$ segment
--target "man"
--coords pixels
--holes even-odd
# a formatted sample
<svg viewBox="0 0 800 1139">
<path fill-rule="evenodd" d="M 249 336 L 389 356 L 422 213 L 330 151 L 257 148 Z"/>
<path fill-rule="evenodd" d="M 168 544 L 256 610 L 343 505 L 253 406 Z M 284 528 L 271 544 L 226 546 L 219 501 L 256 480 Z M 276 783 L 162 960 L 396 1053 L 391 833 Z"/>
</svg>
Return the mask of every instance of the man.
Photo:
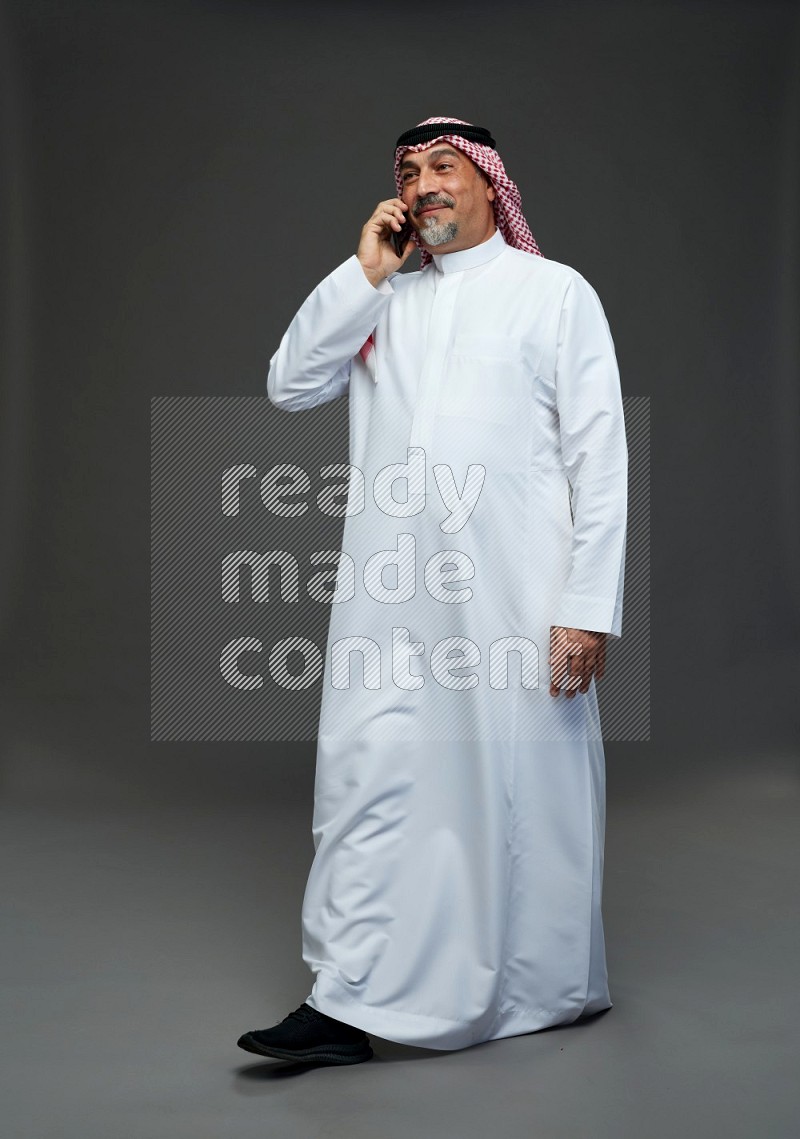
<svg viewBox="0 0 800 1139">
<path fill-rule="evenodd" d="M 316 978 L 308 999 L 278 1026 L 244 1034 L 239 1045 L 259 1055 L 354 1064 L 373 1055 L 366 1032 L 408 1044 L 447 1050 L 566 1023 L 610 1007 L 601 910 L 606 775 L 594 684 L 604 673 L 607 635 L 621 636 L 627 490 L 627 453 L 619 378 L 611 335 L 596 292 L 574 268 L 543 258 L 522 213 L 519 191 L 506 172 L 488 130 L 438 116 L 401 135 L 395 150 L 396 196 L 381 202 L 363 227 L 357 253 L 332 272 L 303 303 L 271 361 L 266 390 L 275 405 L 294 412 L 348 394 L 351 481 L 326 659 L 317 755 L 313 833 L 316 852 L 303 903 L 303 956 Z M 420 272 L 398 273 L 416 246 L 422 253 Z M 538 682 L 546 658 L 550 685 Z"/>
</svg>

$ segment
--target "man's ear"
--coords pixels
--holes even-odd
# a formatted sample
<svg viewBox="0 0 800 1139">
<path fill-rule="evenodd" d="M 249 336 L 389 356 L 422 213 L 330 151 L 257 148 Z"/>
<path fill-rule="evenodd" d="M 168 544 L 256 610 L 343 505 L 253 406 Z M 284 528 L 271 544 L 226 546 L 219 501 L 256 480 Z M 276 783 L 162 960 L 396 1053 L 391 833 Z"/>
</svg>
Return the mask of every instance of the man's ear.
<svg viewBox="0 0 800 1139">
<path fill-rule="evenodd" d="M 488 202 L 494 201 L 496 196 L 496 191 L 488 175 L 480 167 L 476 167 L 480 176 L 486 184 L 486 193 Z"/>
</svg>

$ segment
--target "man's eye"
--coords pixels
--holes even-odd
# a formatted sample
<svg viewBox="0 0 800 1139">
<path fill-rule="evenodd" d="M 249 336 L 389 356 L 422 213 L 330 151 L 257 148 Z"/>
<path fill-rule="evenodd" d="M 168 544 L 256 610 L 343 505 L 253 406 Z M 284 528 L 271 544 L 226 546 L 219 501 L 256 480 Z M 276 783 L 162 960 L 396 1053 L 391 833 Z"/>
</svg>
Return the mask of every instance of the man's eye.
<svg viewBox="0 0 800 1139">
<path fill-rule="evenodd" d="M 451 164 L 449 163 L 440 163 L 438 169 L 447 169 L 451 168 Z"/>
</svg>

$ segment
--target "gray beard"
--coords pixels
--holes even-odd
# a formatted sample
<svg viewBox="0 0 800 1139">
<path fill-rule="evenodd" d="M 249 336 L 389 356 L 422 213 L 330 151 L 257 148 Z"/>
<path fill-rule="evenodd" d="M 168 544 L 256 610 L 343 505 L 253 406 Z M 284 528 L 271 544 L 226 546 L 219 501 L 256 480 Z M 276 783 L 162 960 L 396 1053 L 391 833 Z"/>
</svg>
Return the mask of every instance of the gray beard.
<svg viewBox="0 0 800 1139">
<path fill-rule="evenodd" d="M 434 247 L 454 240 L 458 231 L 458 223 L 454 221 L 441 223 L 434 217 L 423 219 L 423 225 L 419 235 L 426 244 Z"/>
</svg>

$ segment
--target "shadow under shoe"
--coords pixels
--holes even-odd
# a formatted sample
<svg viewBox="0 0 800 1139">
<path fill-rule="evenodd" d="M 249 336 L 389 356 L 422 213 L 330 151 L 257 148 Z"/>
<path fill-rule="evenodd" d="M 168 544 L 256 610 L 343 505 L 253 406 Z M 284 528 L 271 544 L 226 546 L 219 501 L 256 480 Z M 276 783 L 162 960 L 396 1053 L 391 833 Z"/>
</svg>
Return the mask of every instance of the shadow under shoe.
<svg viewBox="0 0 800 1139">
<path fill-rule="evenodd" d="M 321 1013 L 304 1002 L 277 1025 L 264 1030 L 252 1030 L 242 1035 L 237 1042 L 239 1047 L 254 1054 L 299 1062 L 319 1062 L 333 1064 L 352 1064 L 366 1061 L 374 1056 L 366 1032 Z"/>
</svg>

